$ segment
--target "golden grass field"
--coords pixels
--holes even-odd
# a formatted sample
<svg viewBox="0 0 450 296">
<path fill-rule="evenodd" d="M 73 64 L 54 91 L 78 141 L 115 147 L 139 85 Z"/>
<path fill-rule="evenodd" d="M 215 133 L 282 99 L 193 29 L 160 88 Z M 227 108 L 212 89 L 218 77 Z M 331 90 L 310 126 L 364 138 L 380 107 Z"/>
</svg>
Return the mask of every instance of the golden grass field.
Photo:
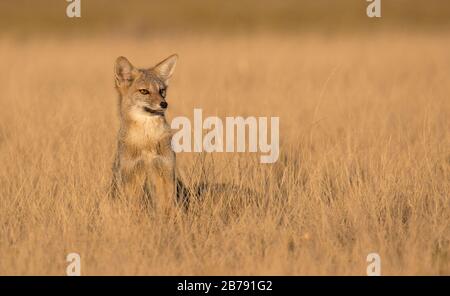
<svg viewBox="0 0 450 296">
<path fill-rule="evenodd" d="M 175 35 L 139 39 L 134 37 L 32 38 L 21 40 L 5 36 L 0 39 L 0 169 L 0 275 L 65 275 L 67 253 L 74 252 L 81 254 L 83 275 L 350 275 L 365 275 L 367 265 L 365 256 L 374 251 L 381 255 L 382 274 L 433 275 L 450 274 L 450 75 L 450 39 L 448 34 L 407 34 L 400 31 L 373 35 L 347 34 L 322 37 L 316 34 L 287 34 Z M 239 193 L 207 194 L 202 201 L 194 201 L 187 212 L 168 217 L 134 212 L 122 205 L 113 204 L 106 196 L 118 127 L 116 94 L 113 85 L 113 62 L 118 55 L 125 55 L 137 66 L 150 66 L 174 52 L 179 53 L 180 59 L 168 93 L 169 120 L 175 116 L 193 117 L 193 108 L 202 108 L 204 116 L 280 116 L 280 159 L 274 164 L 259 164 L 259 154 L 178 154 L 178 165 L 186 182 L 191 185 L 200 180 L 232 184 L 254 190 L 258 196 L 247 196 L 244 190 Z"/>
</svg>

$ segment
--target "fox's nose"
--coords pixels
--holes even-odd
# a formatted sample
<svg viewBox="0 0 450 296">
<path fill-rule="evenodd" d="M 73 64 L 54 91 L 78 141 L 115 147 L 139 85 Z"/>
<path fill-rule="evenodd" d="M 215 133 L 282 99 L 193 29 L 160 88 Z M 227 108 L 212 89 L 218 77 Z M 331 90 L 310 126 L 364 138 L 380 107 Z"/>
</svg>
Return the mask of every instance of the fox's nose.
<svg viewBox="0 0 450 296">
<path fill-rule="evenodd" d="M 164 101 L 160 103 L 160 107 L 164 109 L 166 109 L 168 107 L 168 103 Z"/>
</svg>

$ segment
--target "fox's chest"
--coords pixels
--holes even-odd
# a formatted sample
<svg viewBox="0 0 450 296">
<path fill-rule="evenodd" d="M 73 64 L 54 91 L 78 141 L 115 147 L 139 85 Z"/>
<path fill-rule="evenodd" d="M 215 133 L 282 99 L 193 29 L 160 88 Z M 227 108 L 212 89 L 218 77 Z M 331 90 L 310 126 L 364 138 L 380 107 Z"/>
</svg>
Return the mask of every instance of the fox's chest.
<svg viewBox="0 0 450 296">
<path fill-rule="evenodd" d="M 123 149 L 123 153 L 121 157 L 121 163 L 123 168 L 130 175 L 145 177 L 149 172 L 172 172 L 175 165 L 175 155 L 171 148 L 171 131 L 169 126 L 163 117 L 156 117 L 144 116 L 142 117 L 135 117 L 136 120 L 127 125 L 122 139 Z"/>
<path fill-rule="evenodd" d="M 149 151 L 153 153 L 157 153 L 162 148 L 166 148 L 163 146 L 170 145 L 171 131 L 169 125 L 165 121 L 158 118 L 149 117 L 135 123 L 128 129 L 125 141 L 130 145 L 135 147 L 136 149 L 145 151 Z"/>
</svg>

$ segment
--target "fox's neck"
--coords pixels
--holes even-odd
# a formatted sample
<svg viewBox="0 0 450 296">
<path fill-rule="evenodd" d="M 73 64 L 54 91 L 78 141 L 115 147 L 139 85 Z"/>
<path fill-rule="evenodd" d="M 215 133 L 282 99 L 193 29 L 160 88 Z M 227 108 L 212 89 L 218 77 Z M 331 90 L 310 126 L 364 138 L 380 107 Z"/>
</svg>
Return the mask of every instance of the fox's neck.
<svg viewBox="0 0 450 296">
<path fill-rule="evenodd" d="M 161 146 L 166 147 L 170 150 L 171 130 L 166 120 L 165 116 L 153 115 L 148 115 L 143 112 L 128 112 L 121 119 L 121 134 L 120 141 L 127 146 L 133 147 L 136 150 L 146 150 L 155 151 L 159 150 Z"/>
</svg>

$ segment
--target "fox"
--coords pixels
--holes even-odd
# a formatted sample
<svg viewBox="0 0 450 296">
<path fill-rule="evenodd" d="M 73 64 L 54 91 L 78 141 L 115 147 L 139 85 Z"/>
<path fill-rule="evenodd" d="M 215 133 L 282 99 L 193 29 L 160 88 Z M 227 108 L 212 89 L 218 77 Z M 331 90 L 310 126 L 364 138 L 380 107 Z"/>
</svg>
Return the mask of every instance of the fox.
<svg viewBox="0 0 450 296">
<path fill-rule="evenodd" d="M 166 112 L 168 108 L 167 95 L 167 90 L 178 59 L 178 54 L 173 54 L 151 68 L 136 68 L 126 57 L 121 56 L 116 59 L 114 68 L 115 80 L 115 85 L 118 95 L 118 105 L 120 125 L 117 137 L 117 146 L 112 171 L 113 178 L 111 188 L 112 197 L 123 197 L 130 201 L 143 201 L 147 204 L 153 205 L 157 208 L 166 209 L 178 201 L 179 192 L 183 191 L 182 184 L 176 174 L 176 157 L 171 145 L 172 132 L 166 118 Z"/>
</svg>

